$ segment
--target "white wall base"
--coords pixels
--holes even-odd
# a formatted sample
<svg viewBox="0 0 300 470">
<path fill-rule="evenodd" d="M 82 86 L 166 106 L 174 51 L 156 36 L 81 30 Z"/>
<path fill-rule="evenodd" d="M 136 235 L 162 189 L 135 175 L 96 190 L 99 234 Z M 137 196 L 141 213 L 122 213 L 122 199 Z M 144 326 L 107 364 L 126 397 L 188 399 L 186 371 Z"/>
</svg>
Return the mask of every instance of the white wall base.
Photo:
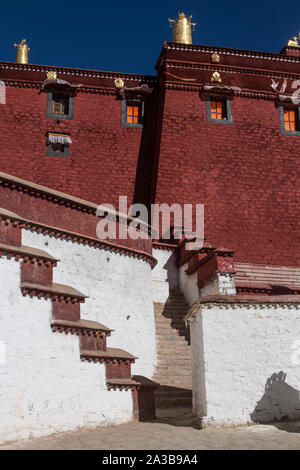
<svg viewBox="0 0 300 470">
<path fill-rule="evenodd" d="M 118 424 L 132 420 L 133 406 L 131 391 L 107 391 L 104 365 L 84 362 L 80 360 L 79 338 L 71 334 L 53 333 L 50 326 L 51 316 L 51 302 L 22 296 L 20 289 L 20 262 L 2 257 L 0 261 L 0 337 L 1 345 L 5 344 L 5 360 L 0 362 L 0 443 L 32 437 L 37 437 L 87 426 Z M 90 297 L 81 306 L 82 318 L 97 321 L 115 330 L 108 339 L 108 346 L 122 348 L 139 357 L 132 368 L 132 373 L 152 377 L 156 360 L 154 315 L 151 289 L 144 288 L 151 285 L 151 269 L 148 263 L 132 258 L 23 230 L 22 236 L 24 245 L 43 249 L 60 260 L 54 271 L 54 282 L 70 285 Z"/>
<path fill-rule="evenodd" d="M 300 339 L 295 329 L 299 316 L 299 306 L 265 304 L 261 305 L 213 305 L 209 308 L 208 304 L 200 306 L 190 319 L 191 336 L 194 413 L 203 425 L 217 426 L 245 424 L 251 422 L 269 422 L 282 419 L 300 419 L 300 362 L 295 361 L 295 341 Z"/>
</svg>

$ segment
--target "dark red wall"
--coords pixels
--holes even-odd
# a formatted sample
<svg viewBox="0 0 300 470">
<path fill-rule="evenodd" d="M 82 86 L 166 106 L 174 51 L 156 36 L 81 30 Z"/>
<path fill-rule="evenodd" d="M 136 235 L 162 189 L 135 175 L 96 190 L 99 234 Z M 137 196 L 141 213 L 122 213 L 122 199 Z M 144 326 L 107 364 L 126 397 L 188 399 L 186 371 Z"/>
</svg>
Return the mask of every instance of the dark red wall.
<svg viewBox="0 0 300 470">
<path fill-rule="evenodd" d="M 300 244 L 299 231 L 299 192 L 297 196 L 299 173 L 300 137 L 280 134 L 279 111 L 274 102 L 240 97 L 234 97 L 232 101 L 233 124 L 206 123 L 206 103 L 201 100 L 198 92 L 167 90 L 166 92 L 157 181 L 156 202 L 179 203 L 205 203 L 205 237 L 214 246 L 223 246 L 236 250 L 237 260 L 259 263 L 298 265 Z"/>
<path fill-rule="evenodd" d="M 46 117 L 47 92 L 39 94 L 40 86 L 32 88 L 12 85 L 11 70 L 3 70 L 1 78 L 6 84 L 6 105 L 0 105 L 0 169 L 5 172 L 88 200 L 99 204 L 108 203 L 117 204 L 119 195 L 127 195 L 129 204 L 142 191 L 136 180 L 142 178 L 144 173 L 139 162 L 143 157 L 148 163 L 151 159 L 152 125 L 151 119 L 155 117 L 154 106 L 154 94 L 147 103 L 148 122 L 144 129 L 121 127 L 121 100 L 117 98 L 112 77 L 104 83 L 106 89 L 99 91 L 100 79 L 93 84 L 97 88 L 91 92 L 78 91 L 74 99 L 74 120 L 58 120 Z M 72 141 L 69 158 L 45 156 L 46 132 L 70 133 Z M 26 80 L 30 82 L 46 79 L 46 74 L 32 72 Z M 82 77 L 58 76 L 71 82 L 83 83 Z M 139 86 L 139 82 L 124 81 L 127 86 Z M 22 80 L 24 72 L 20 70 L 17 78 Z M 141 76 L 141 83 L 145 82 Z"/>
<path fill-rule="evenodd" d="M 205 207 L 205 237 L 214 247 L 222 246 L 236 250 L 236 260 L 264 264 L 300 265 L 299 210 L 298 176 L 299 172 L 300 136 L 283 135 L 280 131 L 278 100 L 271 86 L 272 78 L 282 84 L 287 78 L 289 93 L 293 79 L 300 79 L 300 56 L 277 55 L 199 46 L 179 46 L 166 42 L 157 64 L 158 77 L 124 76 L 125 86 L 135 87 L 147 82 L 154 89 L 146 107 L 146 125 L 142 130 L 121 127 L 121 104 L 114 87 L 114 79 L 119 75 L 102 72 L 97 76 L 91 71 L 58 70 L 58 76 L 73 83 L 84 83 L 75 98 L 74 120 L 62 121 L 46 118 L 46 93 L 38 93 L 46 74 L 39 66 L 29 71 L 19 66 L 3 67 L 1 75 L 7 86 L 7 105 L 0 105 L 0 167 L 3 171 L 100 204 L 108 202 L 117 204 L 119 195 L 129 195 L 129 202 L 188 203 L 203 203 Z M 204 85 L 212 85 L 211 76 L 215 70 L 220 71 L 224 87 L 240 87 L 241 91 L 232 97 L 233 125 L 207 123 Z M 70 133 L 72 140 L 70 158 L 45 157 L 45 134 L 52 131 Z M 211 52 L 218 52 L 220 56 L 219 64 L 212 63 Z"/>
</svg>

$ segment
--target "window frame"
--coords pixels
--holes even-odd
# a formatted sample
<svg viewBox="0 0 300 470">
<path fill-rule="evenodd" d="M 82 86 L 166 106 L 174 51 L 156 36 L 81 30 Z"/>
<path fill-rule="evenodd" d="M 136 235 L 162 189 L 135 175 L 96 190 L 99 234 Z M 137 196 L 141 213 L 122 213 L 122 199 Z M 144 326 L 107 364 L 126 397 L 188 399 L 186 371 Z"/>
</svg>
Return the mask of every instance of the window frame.
<svg viewBox="0 0 300 470">
<path fill-rule="evenodd" d="M 74 96 L 70 94 L 53 91 L 47 93 L 47 100 L 46 117 L 51 118 L 60 119 L 58 120 L 65 119 L 69 119 L 69 120 L 74 118 Z M 52 112 L 53 95 L 62 95 L 67 97 L 69 101 L 68 102 L 68 114 L 57 114 Z"/>
<path fill-rule="evenodd" d="M 285 105 L 283 104 L 279 106 L 280 120 L 280 125 L 281 133 L 287 135 L 293 135 L 300 136 L 300 106 L 294 105 Z M 295 121 L 296 129 L 299 129 L 294 131 L 289 131 L 285 129 L 284 111 L 286 110 L 294 110 L 295 112 Z"/>
<path fill-rule="evenodd" d="M 62 144 L 64 148 L 64 151 L 62 152 L 55 152 L 53 149 L 53 143 L 49 142 L 46 139 L 46 149 L 45 156 L 58 157 L 69 157 L 70 155 L 70 144 Z"/>
<path fill-rule="evenodd" d="M 145 124 L 145 118 L 144 120 L 145 112 L 145 104 L 143 100 L 137 99 L 128 99 L 128 98 L 122 100 L 121 122 L 121 125 L 124 127 L 143 128 Z M 127 120 L 127 106 L 139 106 L 140 113 L 139 117 L 140 122 L 136 123 L 128 123 Z"/>
<path fill-rule="evenodd" d="M 231 104 L 231 97 L 229 96 L 223 95 L 217 96 L 219 95 L 207 95 L 206 98 L 206 119 L 208 123 L 230 124 L 233 124 L 233 118 Z M 216 119 L 211 117 L 211 102 L 214 101 L 222 101 L 226 107 L 226 114 L 227 118 L 225 119 Z"/>
</svg>

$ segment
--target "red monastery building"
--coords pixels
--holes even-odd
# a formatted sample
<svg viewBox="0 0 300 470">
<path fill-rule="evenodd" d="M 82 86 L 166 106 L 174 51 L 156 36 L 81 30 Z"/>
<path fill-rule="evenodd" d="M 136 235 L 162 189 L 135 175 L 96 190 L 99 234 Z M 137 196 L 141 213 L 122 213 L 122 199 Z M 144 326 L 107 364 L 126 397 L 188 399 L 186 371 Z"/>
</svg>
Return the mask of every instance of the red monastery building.
<svg viewBox="0 0 300 470">
<path fill-rule="evenodd" d="M 133 418 L 154 419 L 154 408 L 163 415 L 167 407 L 183 409 L 183 419 L 189 419 L 193 389 L 193 415 L 201 426 L 273 421 L 284 416 L 299 419 L 299 366 L 292 357 L 296 342 L 300 290 L 299 183 L 300 125 L 300 45 L 295 37 L 278 54 L 191 44 L 191 19 L 181 14 L 174 22 L 174 42 L 165 42 L 156 64 L 156 75 L 151 76 L 28 64 L 28 48 L 24 39 L 18 46 L 17 63 L 0 62 L 0 170 L 0 241 L 2 286 L 0 323 L 3 358 L 0 396 L 5 398 L 0 441 L 43 435 L 83 426 L 125 422 Z M 98 204 L 110 203 L 117 207 L 120 195 L 128 196 L 128 204 L 205 204 L 205 245 L 201 250 L 187 251 L 185 242 L 140 240 L 98 240 L 96 233 Z M 131 223 L 130 217 L 117 214 L 118 225 Z M 280 411 L 272 402 L 280 402 Z"/>
</svg>

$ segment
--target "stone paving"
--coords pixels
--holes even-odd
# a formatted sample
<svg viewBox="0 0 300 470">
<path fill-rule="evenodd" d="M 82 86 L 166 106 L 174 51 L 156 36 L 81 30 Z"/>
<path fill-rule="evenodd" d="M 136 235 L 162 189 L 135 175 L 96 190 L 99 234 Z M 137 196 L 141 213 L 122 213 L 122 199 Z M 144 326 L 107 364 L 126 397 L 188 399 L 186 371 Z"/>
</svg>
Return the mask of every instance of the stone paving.
<svg viewBox="0 0 300 470">
<path fill-rule="evenodd" d="M 200 430 L 193 427 L 186 418 L 184 411 L 178 410 L 177 416 L 161 415 L 156 421 L 144 423 L 133 422 L 115 426 L 99 427 L 92 429 L 85 429 L 57 434 L 51 436 L 12 443 L 1 446 L 0 450 L 108 450 L 180 450 L 245 449 L 300 449 L 300 423 L 279 423 L 275 425 L 256 425 L 239 427 L 232 429 L 208 429 Z"/>
</svg>

